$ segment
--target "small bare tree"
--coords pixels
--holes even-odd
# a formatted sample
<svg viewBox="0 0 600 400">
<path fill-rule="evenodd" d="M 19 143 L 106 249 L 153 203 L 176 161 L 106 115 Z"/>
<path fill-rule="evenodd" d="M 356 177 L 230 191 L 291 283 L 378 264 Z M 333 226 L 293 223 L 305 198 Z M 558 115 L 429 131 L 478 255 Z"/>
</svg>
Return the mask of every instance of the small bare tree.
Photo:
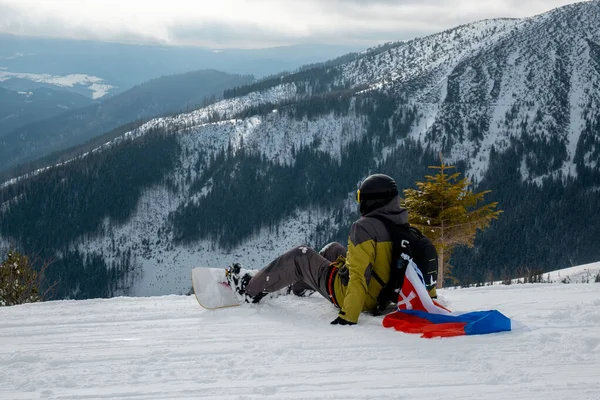
<svg viewBox="0 0 600 400">
<path fill-rule="evenodd" d="M 51 263 L 50 261 L 43 262 L 37 270 L 34 267 L 35 262 L 31 262 L 28 257 L 21 254 L 13 249 L 8 252 L 6 259 L 0 265 L 0 306 L 9 306 L 39 301 L 43 301 L 54 285 L 51 286 L 42 293 L 40 290 L 44 277 L 45 272 Z"/>
</svg>

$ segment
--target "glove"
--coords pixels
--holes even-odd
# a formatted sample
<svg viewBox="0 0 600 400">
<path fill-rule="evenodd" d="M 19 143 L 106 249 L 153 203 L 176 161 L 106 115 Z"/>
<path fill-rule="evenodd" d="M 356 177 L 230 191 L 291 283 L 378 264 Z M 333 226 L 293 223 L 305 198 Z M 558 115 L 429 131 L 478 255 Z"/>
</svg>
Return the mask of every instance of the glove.
<svg viewBox="0 0 600 400">
<path fill-rule="evenodd" d="M 357 325 L 355 324 L 357 323 L 348 321 L 338 316 L 338 317 L 329 324 L 333 325 Z"/>
<path fill-rule="evenodd" d="M 428 292 L 430 297 L 433 299 L 437 299 L 436 285 L 434 284 L 427 286 L 426 288 Z"/>
</svg>

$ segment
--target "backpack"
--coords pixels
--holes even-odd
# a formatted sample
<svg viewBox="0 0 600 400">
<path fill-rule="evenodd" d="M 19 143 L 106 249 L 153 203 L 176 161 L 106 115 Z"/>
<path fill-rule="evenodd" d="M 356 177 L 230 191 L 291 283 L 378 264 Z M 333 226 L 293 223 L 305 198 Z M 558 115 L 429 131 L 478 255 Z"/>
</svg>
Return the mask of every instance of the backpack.
<svg viewBox="0 0 600 400">
<path fill-rule="evenodd" d="M 391 237 L 393 242 L 392 253 L 392 262 L 390 266 L 390 278 L 387 283 L 383 282 L 379 277 L 375 277 L 383 287 L 378 297 L 378 311 L 383 312 L 390 302 L 397 303 L 398 295 L 398 291 L 402 286 L 408 261 L 402 257 L 402 253 L 408 255 L 415 263 L 421 272 L 425 281 L 426 287 L 429 293 L 435 286 L 437 278 L 438 260 L 437 252 L 431 241 L 416 228 L 408 224 L 398 225 L 383 217 L 374 215 L 369 217 L 375 218 L 383 222 Z"/>
</svg>

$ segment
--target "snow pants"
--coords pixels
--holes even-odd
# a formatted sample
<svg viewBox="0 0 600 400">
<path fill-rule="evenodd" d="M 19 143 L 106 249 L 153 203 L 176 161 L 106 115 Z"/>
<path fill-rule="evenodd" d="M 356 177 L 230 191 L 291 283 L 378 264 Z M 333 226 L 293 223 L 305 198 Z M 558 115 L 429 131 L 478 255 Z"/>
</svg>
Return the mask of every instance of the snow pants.
<svg viewBox="0 0 600 400">
<path fill-rule="evenodd" d="M 246 291 L 249 295 L 254 296 L 262 292 L 272 293 L 290 286 L 293 293 L 299 295 L 306 289 L 316 291 L 326 298 L 330 299 L 327 287 L 329 274 L 331 270 L 331 263 L 341 255 L 346 255 L 346 248 L 336 241 L 327 245 L 319 252 L 307 246 L 301 246 L 291 249 L 274 260 L 263 269 L 258 272 L 249 282 Z"/>
</svg>

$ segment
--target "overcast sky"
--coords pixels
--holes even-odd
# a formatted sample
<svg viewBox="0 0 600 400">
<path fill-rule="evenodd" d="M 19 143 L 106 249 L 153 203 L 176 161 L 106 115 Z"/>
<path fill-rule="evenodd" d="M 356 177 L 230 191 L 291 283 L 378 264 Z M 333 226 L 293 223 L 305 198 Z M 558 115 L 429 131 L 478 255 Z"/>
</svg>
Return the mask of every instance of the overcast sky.
<svg viewBox="0 0 600 400">
<path fill-rule="evenodd" d="M 408 39 L 436 32 L 462 24 L 488 18 L 533 16 L 576 1 L 562 0 L 0 0 L 0 32 L 17 34 L 85 39 L 96 39 L 132 43 L 157 43 L 179 45 L 197 45 L 214 48 L 243 47 L 252 48 L 304 43 L 358 44 L 366 47 L 383 42 Z"/>
</svg>

